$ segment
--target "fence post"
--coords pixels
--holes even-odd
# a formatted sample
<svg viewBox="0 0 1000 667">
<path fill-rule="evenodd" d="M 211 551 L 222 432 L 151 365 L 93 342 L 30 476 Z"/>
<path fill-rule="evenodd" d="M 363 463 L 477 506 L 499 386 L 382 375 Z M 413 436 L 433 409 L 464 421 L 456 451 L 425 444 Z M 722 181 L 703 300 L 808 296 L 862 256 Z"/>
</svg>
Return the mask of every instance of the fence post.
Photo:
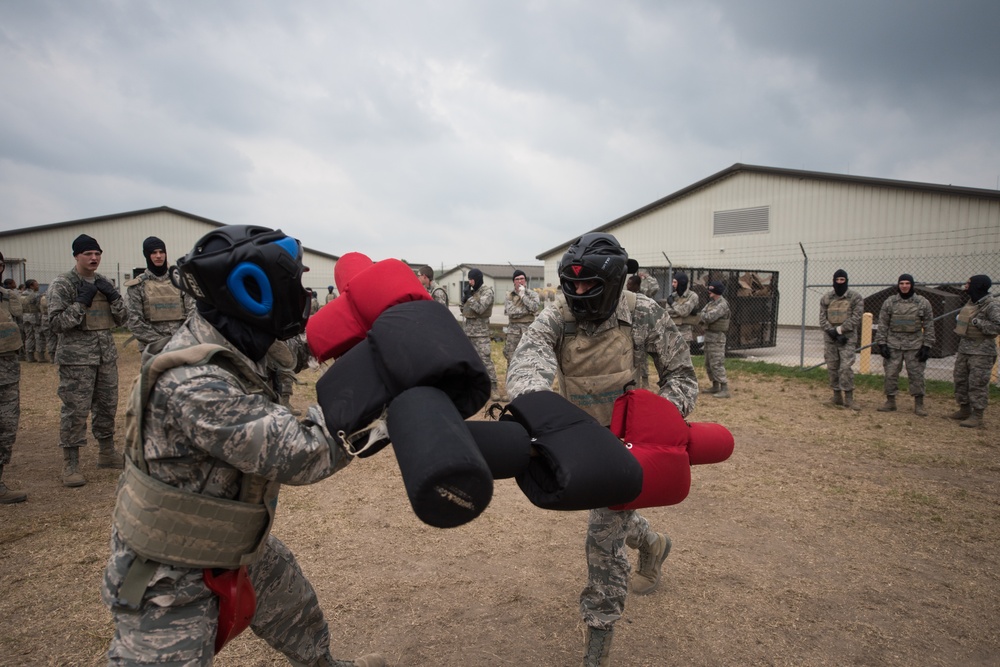
<svg viewBox="0 0 1000 667">
<path fill-rule="evenodd" d="M 860 342 L 861 348 L 859 367 L 859 372 L 863 374 L 868 374 L 870 369 L 871 351 L 872 332 L 873 314 L 866 311 L 863 315 L 861 327 L 861 337 Z"/>
<path fill-rule="evenodd" d="M 808 257 L 803 245 L 800 241 L 799 245 L 804 258 L 803 273 L 802 298 L 801 320 L 800 333 L 800 369 L 804 367 L 805 325 L 806 327 L 806 303 L 808 279 Z"/>
</svg>

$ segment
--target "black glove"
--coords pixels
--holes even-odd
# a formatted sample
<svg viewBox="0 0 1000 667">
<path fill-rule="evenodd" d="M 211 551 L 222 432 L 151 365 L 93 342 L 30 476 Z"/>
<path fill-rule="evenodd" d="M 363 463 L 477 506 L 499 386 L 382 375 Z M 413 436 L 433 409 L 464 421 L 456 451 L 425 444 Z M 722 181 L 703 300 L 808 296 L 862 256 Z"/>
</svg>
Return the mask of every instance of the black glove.
<svg viewBox="0 0 1000 667">
<path fill-rule="evenodd" d="M 845 335 L 837 335 L 836 340 L 837 344 L 841 346 L 846 345 L 848 342 L 848 337 Z"/>
<path fill-rule="evenodd" d="M 109 302 L 114 302 L 121 298 L 120 294 L 111 282 L 104 278 L 97 278 L 94 284 L 99 291 L 104 294 Z"/>
<path fill-rule="evenodd" d="M 671 293 L 667 298 L 666 300 L 669 305 L 673 305 L 674 301 L 675 301 L 676 295 L 675 293 Z"/>
<path fill-rule="evenodd" d="M 922 346 L 917 353 L 917 358 L 919 362 L 924 363 L 929 359 L 931 350 L 928 346 Z"/>
<path fill-rule="evenodd" d="M 93 283 L 83 280 L 78 286 L 78 293 L 75 301 L 82 304 L 86 307 L 90 307 L 98 291 L 98 287 Z"/>
<path fill-rule="evenodd" d="M 830 328 L 832 329 L 827 329 L 825 332 L 830 339 L 832 341 L 836 341 L 838 336 L 838 334 L 835 328 Z"/>
<path fill-rule="evenodd" d="M 880 344 L 880 353 L 883 358 L 887 360 L 891 359 L 891 352 L 889 346 L 886 344 Z"/>
</svg>

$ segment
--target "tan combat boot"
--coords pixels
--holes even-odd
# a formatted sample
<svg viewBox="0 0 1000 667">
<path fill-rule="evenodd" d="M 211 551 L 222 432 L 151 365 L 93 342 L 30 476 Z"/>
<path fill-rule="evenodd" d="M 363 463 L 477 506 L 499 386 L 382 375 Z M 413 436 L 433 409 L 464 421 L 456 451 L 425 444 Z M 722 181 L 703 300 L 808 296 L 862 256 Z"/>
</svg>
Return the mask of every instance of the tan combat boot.
<svg viewBox="0 0 1000 667">
<path fill-rule="evenodd" d="M 856 405 L 854 401 L 853 394 L 853 390 L 849 390 L 844 392 L 844 407 L 850 409 L 854 411 L 859 411 L 861 410 L 860 406 Z"/>
<path fill-rule="evenodd" d="M 928 414 L 923 407 L 923 403 L 924 395 L 914 395 L 914 413 L 918 416 L 924 417 Z"/>
<path fill-rule="evenodd" d="M 22 502 L 27 499 L 27 495 L 25 492 L 8 488 L 2 481 L 3 471 L 4 466 L 0 465 L 0 504 L 12 504 Z"/>
<path fill-rule="evenodd" d="M 731 397 L 729 392 L 727 383 L 720 383 L 719 390 L 712 394 L 714 398 L 721 399 L 727 399 Z"/>
<path fill-rule="evenodd" d="M 720 388 L 720 383 L 713 381 L 711 387 L 704 390 L 703 389 L 703 393 L 714 394 L 718 392 Z"/>
<path fill-rule="evenodd" d="M 610 652 L 613 636 L 613 627 L 605 630 L 594 628 L 588 626 L 586 631 L 585 640 L 585 653 L 583 663 L 583 667 L 610 667 Z"/>
<path fill-rule="evenodd" d="M 877 411 L 882 412 L 891 412 L 897 410 L 896 401 L 895 395 L 886 395 L 886 401 L 881 407 L 877 408 Z"/>
<path fill-rule="evenodd" d="M 833 390 L 833 396 L 831 400 L 830 404 L 834 406 L 844 406 L 844 399 L 843 394 L 841 390 Z"/>
<path fill-rule="evenodd" d="M 115 451 L 113 439 L 103 439 L 99 441 L 99 448 L 97 464 L 97 468 L 122 469 L 124 466 L 124 459 L 122 454 Z"/>
<path fill-rule="evenodd" d="M 968 404 L 960 404 L 958 410 L 950 415 L 949 416 L 950 419 L 957 420 L 961 421 L 969 418 L 971 414 L 971 406 Z"/>
<path fill-rule="evenodd" d="M 79 471 L 79 447 L 63 447 L 64 463 L 65 461 L 62 477 L 62 482 L 64 486 L 73 488 L 82 486 L 86 484 L 86 479 Z"/>
<path fill-rule="evenodd" d="M 639 548 L 639 560 L 637 569 L 632 579 L 632 591 L 640 595 L 650 594 L 657 588 L 661 575 L 662 564 L 669 554 L 672 544 L 670 538 L 663 534 L 656 533 L 652 544 L 647 543 Z"/>
<path fill-rule="evenodd" d="M 961 427 L 972 428 L 979 428 L 983 427 L 983 416 L 984 410 L 972 408 L 970 416 L 959 424 Z"/>
</svg>

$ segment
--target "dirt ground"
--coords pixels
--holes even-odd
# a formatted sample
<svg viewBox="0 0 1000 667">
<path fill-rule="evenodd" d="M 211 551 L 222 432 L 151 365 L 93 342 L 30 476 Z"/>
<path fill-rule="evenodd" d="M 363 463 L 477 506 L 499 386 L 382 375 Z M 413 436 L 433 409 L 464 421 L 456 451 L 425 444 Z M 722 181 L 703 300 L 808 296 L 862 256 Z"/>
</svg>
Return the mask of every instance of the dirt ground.
<svg viewBox="0 0 1000 667">
<path fill-rule="evenodd" d="M 724 464 L 695 467 L 690 497 L 680 505 L 643 511 L 656 529 L 670 533 L 674 544 L 659 591 L 648 597 L 631 596 L 615 635 L 612 656 L 616 665 L 995 665 L 1000 663 L 1000 514 L 999 510 L 1000 414 L 995 406 L 986 412 L 990 428 L 970 432 L 944 417 L 955 408 L 945 397 L 929 396 L 927 419 L 912 415 L 910 398 L 900 398 L 900 413 L 877 413 L 878 393 L 860 393 L 861 413 L 825 406 L 827 388 L 814 381 L 736 373 L 730 380 L 734 398 L 724 402 L 704 395 L 692 420 L 725 423 L 736 436 L 736 453 Z M 348 657 L 379 650 L 393 666 L 579 665 L 583 638 L 577 599 L 586 577 L 583 549 L 587 513 L 546 512 L 531 505 L 511 479 L 497 482 L 492 503 L 477 521 L 444 531 L 423 525 L 410 509 L 391 447 L 312 487 L 283 489 L 274 533 L 291 547 L 317 589 L 331 628 L 335 656 Z M 92 441 L 81 457 L 89 484 L 74 490 L 61 487 L 55 365 L 23 364 L 21 428 L 5 481 L 29 492 L 27 503 L 0 507 L 0 665 L 101 665 L 113 628 L 98 595 L 104 563 L 117 473 L 96 468 L 96 444 Z M 217 657 L 217 666 L 283 665 L 282 657 L 248 632 Z M 122 350 L 119 444 L 126 394 L 139 365 L 134 346 Z M 306 406 L 319 373 L 304 372 L 293 403 Z"/>
</svg>

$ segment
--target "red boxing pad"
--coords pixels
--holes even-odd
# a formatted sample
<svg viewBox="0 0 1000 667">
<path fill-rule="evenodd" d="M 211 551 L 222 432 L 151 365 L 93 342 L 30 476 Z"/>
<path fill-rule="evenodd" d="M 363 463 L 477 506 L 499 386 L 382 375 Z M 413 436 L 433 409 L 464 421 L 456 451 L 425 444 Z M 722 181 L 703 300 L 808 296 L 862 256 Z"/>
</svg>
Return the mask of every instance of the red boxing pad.
<svg viewBox="0 0 1000 667">
<path fill-rule="evenodd" d="M 338 292 L 343 293 L 352 278 L 363 270 L 370 267 L 375 263 L 368 256 L 358 252 L 349 252 L 340 257 L 336 263 L 334 271 L 334 277 Z"/>
<path fill-rule="evenodd" d="M 360 320 L 370 329 L 375 320 L 386 310 L 395 305 L 412 301 L 431 300 L 430 295 L 420 282 L 413 270 L 407 264 L 395 259 L 387 259 L 379 262 L 355 275 L 343 290 L 350 296 Z"/>
<path fill-rule="evenodd" d="M 689 424 L 690 430 L 690 441 L 688 445 L 688 454 L 691 465 L 711 464 L 723 462 L 730 457 L 734 449 L 734 437 L 728 429 L 720 424 L 698 422 Z"/>
</svg>

